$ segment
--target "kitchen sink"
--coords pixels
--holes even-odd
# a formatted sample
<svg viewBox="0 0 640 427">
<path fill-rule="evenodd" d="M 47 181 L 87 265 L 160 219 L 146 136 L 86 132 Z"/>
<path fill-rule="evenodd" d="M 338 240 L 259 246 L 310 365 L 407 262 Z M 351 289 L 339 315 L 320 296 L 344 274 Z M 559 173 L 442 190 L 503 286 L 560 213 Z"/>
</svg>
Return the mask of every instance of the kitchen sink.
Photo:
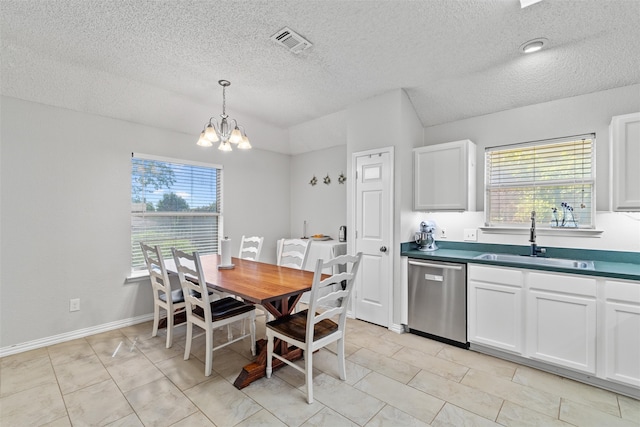
<svg viewBox="0 0 640 427">
<path fill-rule="evenodd" d="M 518 255 L 487 253 L 475 257 L 475 259 L 518 263 L 545 266 L 567 268 L 593 270 L 594 268 L 594 261 L 586 261 L 557 258 L 550 258 Z"/>
</svg>

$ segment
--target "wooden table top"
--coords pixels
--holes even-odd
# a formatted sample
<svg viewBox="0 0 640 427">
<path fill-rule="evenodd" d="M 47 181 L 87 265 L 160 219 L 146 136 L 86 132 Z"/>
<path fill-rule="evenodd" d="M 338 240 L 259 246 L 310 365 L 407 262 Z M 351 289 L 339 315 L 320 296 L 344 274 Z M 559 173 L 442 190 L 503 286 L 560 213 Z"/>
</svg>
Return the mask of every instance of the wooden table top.
<svg viewBox="0 0 640 427">
<path fill-rule="evenodd" d="M 236 258 L 232 258 L 233 269 L 217 269 L 220 259 L 219 255 L 200 255 L 201 262 L 206 282 L 209 287 L 239 296 L 248 301 L 264 305 L 269 302 L 301 294 L 306 291 L 310 291 L 312 286 L 314 273 L 270 264 Z"/>
</svg>

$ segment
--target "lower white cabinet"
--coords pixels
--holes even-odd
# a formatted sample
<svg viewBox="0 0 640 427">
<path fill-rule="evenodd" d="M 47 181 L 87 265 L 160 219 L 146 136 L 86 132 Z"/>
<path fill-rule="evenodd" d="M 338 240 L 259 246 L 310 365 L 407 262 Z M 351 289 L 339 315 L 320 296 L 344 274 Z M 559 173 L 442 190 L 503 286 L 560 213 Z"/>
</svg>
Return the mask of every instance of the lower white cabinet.
<svg viewBox="0 0 640 427">
<path fill-rule="evenodd" d="M 605 285 L 605 311 L 604 315 L 605 331 L 605 374 L 607 379 L 638 387 L 640 387 L 640 283 L 612 280 L 606 280 Z"/>
<path fill-rule="evenodd" d="M 468 338 L 470 343 L 483 347 L 522 358 L 581 373 L 588 378 L 597 378 L 640 389 L 640 282 L 574 274 L 569 274 L 474 264 L 468 264 Z"/>
<path fill-rule="evenodd" d="M 486 345 L 520 355 L 522 351 L 523 334 L 522 325 L 522 298 L 523 276 L 521 272 L 515 269 L 502 268 L 474 265 L 468 265 L 468 341 Z"/>
<path fill-rule="evenodd" d="M 530 272 L 527 295 L 526 322 L 527 357 L 591 374 L 596 373 L 596 332 L 597 328 L 596 279 L 580 276 Z"/>
</svg>

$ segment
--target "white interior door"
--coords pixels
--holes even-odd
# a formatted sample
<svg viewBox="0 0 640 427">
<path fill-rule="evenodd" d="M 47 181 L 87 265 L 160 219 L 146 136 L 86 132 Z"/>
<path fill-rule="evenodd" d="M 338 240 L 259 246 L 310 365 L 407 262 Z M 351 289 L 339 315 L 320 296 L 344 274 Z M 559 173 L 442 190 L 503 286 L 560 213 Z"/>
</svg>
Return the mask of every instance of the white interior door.
<svg viewBox="0 0 640 427">
<path fill-rule="evenodd" d="M 355 202 L 355 251 L 363 253 L 360 271 L 357 276 L 354 299 L 355 317 L 370 322 L 387 327 L 390 326 L 392 294 L 393 255 L 394 251 L 392 226 L 393 208 L 392 204 L 393 162 L 392 149 L 387 148 L 379 151 L 369 151 L 365 153 L 354 153 L 356 174 Z"/>
</svg>

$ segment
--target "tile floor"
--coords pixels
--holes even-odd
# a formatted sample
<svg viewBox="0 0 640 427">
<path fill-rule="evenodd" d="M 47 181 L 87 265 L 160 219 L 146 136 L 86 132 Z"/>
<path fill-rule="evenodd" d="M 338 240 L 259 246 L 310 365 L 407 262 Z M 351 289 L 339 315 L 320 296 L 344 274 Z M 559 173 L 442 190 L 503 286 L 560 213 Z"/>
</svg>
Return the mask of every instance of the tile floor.
<svg viewBox="0 0 640 427">
<path fill-rule="evenodd" d="M 232 384 L 240 370 L 250 359 L 247 342 L 239 342 L 214 353 L 213 375 L 204 377 L 204 336 L 195 340 L 191 360 L 183 361 L 184 326 L 177 329 L 173 349 L 164 348 L 164 337 L 150 338 L 151 323 L 145 323 L 0 359 L 0 426 L 31 426 L 390 426 L 640 426 L 640 401 L 516 364 L 408 334 L 396 334 L 381 327 L 349 319 L 347 335 L 347 382 L 338 380 L 333 347 L 314 354 L 314 404 L 308 405 L 305 400 L 303 375 L 289 367 L 277 371 L 271 379 L 264 378 L 239 391 Z M 258 325 L 259 336 L 264 336 L 264 323 Z M 226 338 L 226 331 L 220 331 L 219 337 Z"/>
</svg>

